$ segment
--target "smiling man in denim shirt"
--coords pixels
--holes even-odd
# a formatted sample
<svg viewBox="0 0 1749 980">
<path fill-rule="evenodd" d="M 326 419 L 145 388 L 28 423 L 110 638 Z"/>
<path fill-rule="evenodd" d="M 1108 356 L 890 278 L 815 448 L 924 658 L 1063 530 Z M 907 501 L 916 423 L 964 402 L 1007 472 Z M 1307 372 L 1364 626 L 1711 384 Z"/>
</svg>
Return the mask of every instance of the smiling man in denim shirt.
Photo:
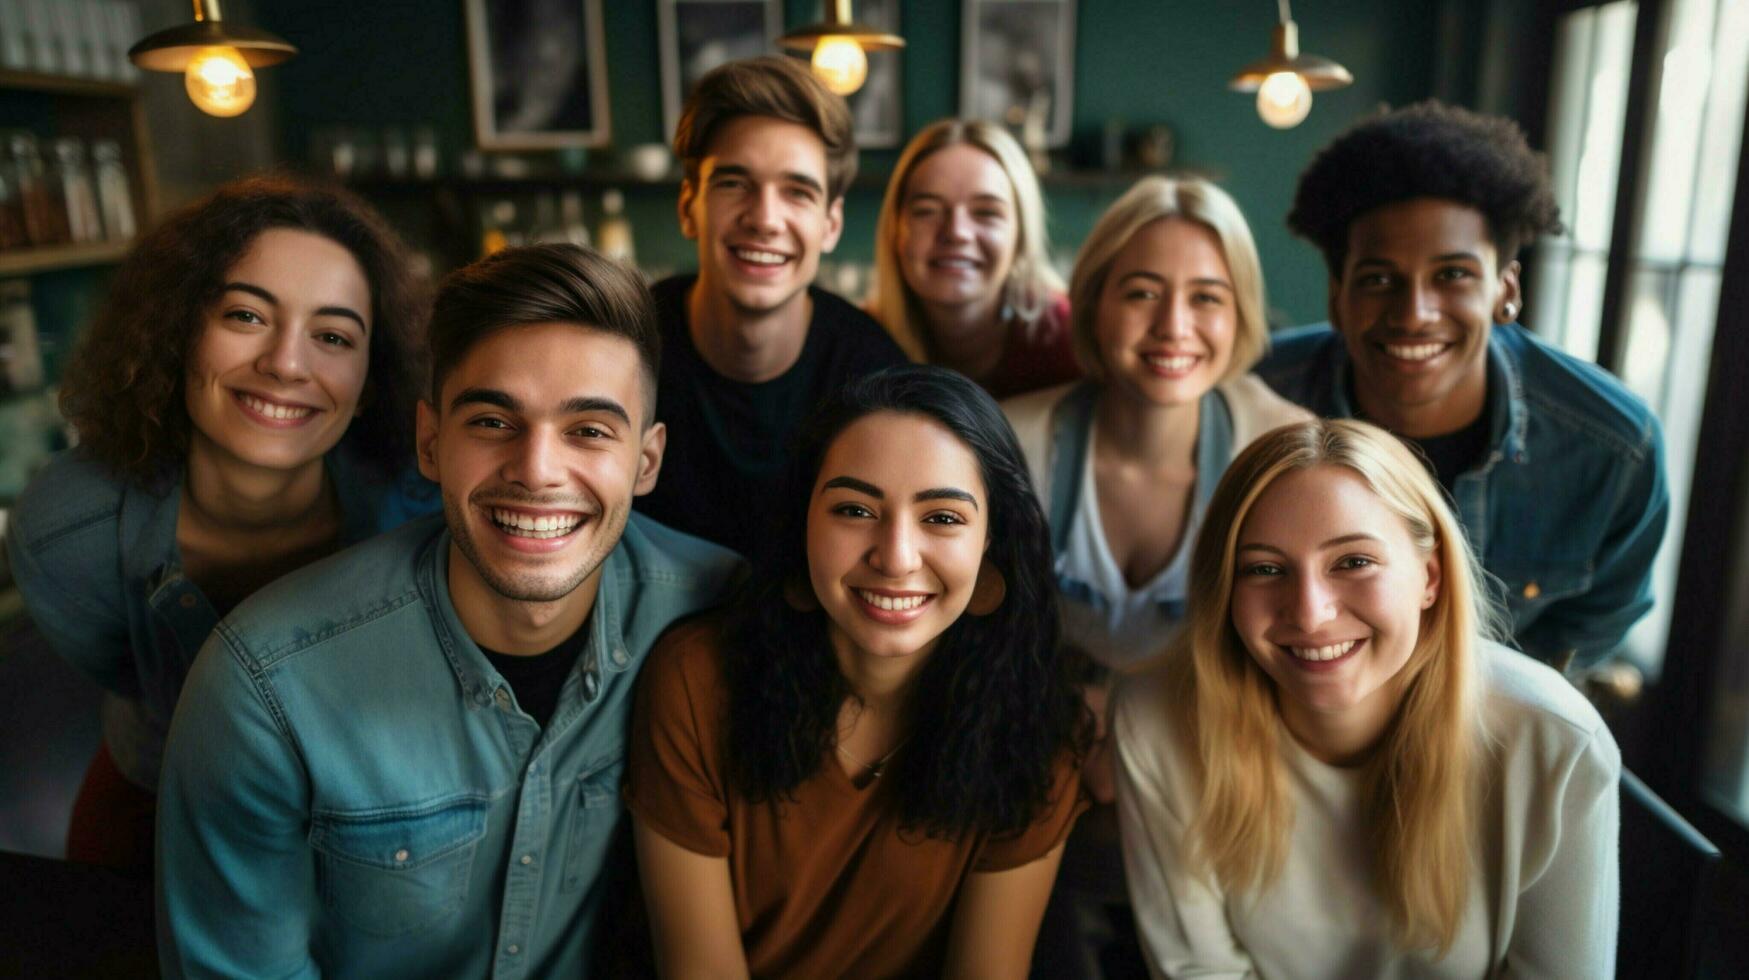
<svg viewBox="0 0 1749 980">
<path fill-rule="evenodd" d="M 1285 396 L 1325 417 L 1359 417 L 1382 425 L 1419 449 L 1456 505 L 1465 530 L 1508 614 L 1513 638 L 1523 651 L 1559 667 L 1593 664 L 1610 654 L 1652 605 L 1651 570 L 1669 515 L 1661 429 L 1646 406 L 1606 371 L 1543 343 L 1515 322 L 1522 303 L 1517 249 L 1560 227 L 1545 164 L 1512 122 L 1430 102 L 1365 119 L 1324 149 L 1301 177 L 1288 225 L 1321 248 L 1329 270 L 1329 323 L 1280 334 L 1257 373 Z"/>
<path fill-rule="evenodd" d="M 741 566 L 732 553 L 630 514 L 632 498 L 655 484 L 666 436 L 653 417 L 659 343 L 650 296 L 635 273 L 572 245 L 510 250 L 454 273 L 443 285 L 432 318 L 433 387 L 417 419 L 420 468 L 441 487 L 445 512 L 360 545 L 263 590 L 220 624 L 193 667 L 171 730 L 160 793 L 158 862 L 160 955 L 166 976 L 546 977 L 587 975 L 604 899 L 603 866 L 623 813 L 618 794 L 634 675 L 653 641 L 671 622 L 717 602 Z"/>
</svg>

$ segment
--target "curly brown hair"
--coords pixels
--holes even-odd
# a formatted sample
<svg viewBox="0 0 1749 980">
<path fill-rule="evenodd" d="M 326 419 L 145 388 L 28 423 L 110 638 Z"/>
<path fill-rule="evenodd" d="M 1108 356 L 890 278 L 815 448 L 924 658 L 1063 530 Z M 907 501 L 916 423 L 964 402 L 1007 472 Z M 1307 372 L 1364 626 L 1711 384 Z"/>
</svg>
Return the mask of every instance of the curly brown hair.
<svg viewBox="0 0 1749 980">
<path fill-rule="evenodd" d="M 169 215 L 135 244 L 118 268 L 104 302 L 72 354 L 61 384 L 60 407 L 88 452 L 126 477 L 142 483 L 164 475 L 187 457 L 191 426 L 183 395 L 187 357 L 208 308 L 220 298 L 227 272 L 265 229 L 288 228 L 319 234 L 345 247 L 361 265 L 372 291 L 370 366 L 359 414 L 343 438 L 362 458 L 388 469 L 411 456 L 413 407 L 424 378 L 425 358 L 421 336 L 429 294 L 427 283 L 411 269 L 405 244 L 376 210 L 350 192 L 286 175 L 266 175 L 236 181 Z"/>
</svg>

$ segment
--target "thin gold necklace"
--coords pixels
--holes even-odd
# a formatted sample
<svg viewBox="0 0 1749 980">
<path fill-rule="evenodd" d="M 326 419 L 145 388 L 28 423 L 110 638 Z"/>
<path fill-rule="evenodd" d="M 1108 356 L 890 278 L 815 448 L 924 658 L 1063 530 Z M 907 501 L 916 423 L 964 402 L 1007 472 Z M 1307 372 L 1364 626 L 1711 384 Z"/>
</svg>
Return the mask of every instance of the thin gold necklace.
<svg viewBox="0 0 1749 980">
<path fill-rule="evenodd" d="M 841 743 L 835 745 L 836 750 L 846 759 L 866 772 L 870 778 L 878 779 L 882 774 L 886 765 L 909 740 L 910 736 L 908 735 L 887 753 L 873 763 L 864 762 L 844 748 Z"/>
</svg>

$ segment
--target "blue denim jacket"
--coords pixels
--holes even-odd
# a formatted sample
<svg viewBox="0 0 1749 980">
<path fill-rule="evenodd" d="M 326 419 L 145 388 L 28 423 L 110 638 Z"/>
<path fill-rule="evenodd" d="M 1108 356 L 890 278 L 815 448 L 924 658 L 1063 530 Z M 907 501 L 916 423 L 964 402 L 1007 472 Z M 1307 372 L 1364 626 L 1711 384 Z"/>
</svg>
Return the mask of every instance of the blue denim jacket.
<svg viewBox="0 0 1749 980">
<path fill-rule="evenodd" d="M 167 745 L 158 809 L 159 947 L 165 976 L 584 977 L 603 891 L 598 878 L 624 810 L 618 795 L 635 673 L 656 638 L 672 621 L 718 602 L 742 566 L 735 554 L 634 515 L 603 568 L 583 650 L 545 730 L 517 707 L 514 694 L 463 628 L 451 603 L 447 573 L 451 537 L 438 517 L 423 519 L 293 573 L 251 597 L 220 624 L 194 664 Z"/>
<path fill-rule="evenodd" d="M 126 481 L 78 449 L 59 453 L 27 486 L 11 516 L 6 546 L 11 569 L 35 625 L 57 653 L 91 676 L 107 693 L 103 709 L 104 737 L 118 768 L 130 781 L 148 790 L 156 787 L 163 742 L 186 672 L 219 618 L 209 601 L 183 573 L 176 535 L 184 479 L 180 469 L 149 487 Z M 442 506 L 435 489 L 409 470 L 393 482 L 356 463 L 347 451 L 335 450 L 325 458 L 342 510 L 341 543 L 351 544 Z"/>
<path fill-rule="evenodd" d="M 1652 607 L 1651 572 L 1669 514 L 1661 425 L 1645 405 L 1606 371 L 1547 345 L 1516 324 L 1492 327 L 1488 353 L 1489 454 L 1479 466 L 1459 476 L 1451 489 L 1458 515 L 1507 615 L 1514 641 L 1528 654 L 1558 665 L 1571 653 L 1577 666 L 1594 664 L 1614 652 L 1631 626 Z M 1270 354 L 1255 371 L 1285 396 L 1324 417 L 1351 417 L 1356 413 L 1348 398 L 1350 365 L 1345 343 L 1324 323 L 1277 334 Z"/>
</svg>

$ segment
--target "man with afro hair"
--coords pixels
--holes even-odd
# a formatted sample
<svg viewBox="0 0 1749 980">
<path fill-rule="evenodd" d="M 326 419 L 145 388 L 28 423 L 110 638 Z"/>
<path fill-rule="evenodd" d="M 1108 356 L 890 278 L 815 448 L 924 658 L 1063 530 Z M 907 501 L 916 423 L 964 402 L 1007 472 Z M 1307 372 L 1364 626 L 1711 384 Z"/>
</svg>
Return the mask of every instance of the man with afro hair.
<svg viewBox="0 0 1749 980">
<path fill-rule="evenodd" d="M 1287 224 L 1321 250 L 1329 271 L 1328 323 L 1286 331 L 1257 372 L 1283 395 L 1325 417 L 1356 417 L 1382 425 L 1418 449 L 1452 500 L 1521 650 L 1558 667 L 1592 664 L 1608 656 L 1652 605 L 1651 570 L 1669 516 L 1661 429 L 1648 408 L 1608 372 L 1546 344 L 1516 322 L 1521 306 L 1519 249 L 1561 228 L 1543 157 L 1531 150 L 1515 123 L 1430 101 L 1365 118 L 1325 148 L 1302 174 Z"/>
</svg>

